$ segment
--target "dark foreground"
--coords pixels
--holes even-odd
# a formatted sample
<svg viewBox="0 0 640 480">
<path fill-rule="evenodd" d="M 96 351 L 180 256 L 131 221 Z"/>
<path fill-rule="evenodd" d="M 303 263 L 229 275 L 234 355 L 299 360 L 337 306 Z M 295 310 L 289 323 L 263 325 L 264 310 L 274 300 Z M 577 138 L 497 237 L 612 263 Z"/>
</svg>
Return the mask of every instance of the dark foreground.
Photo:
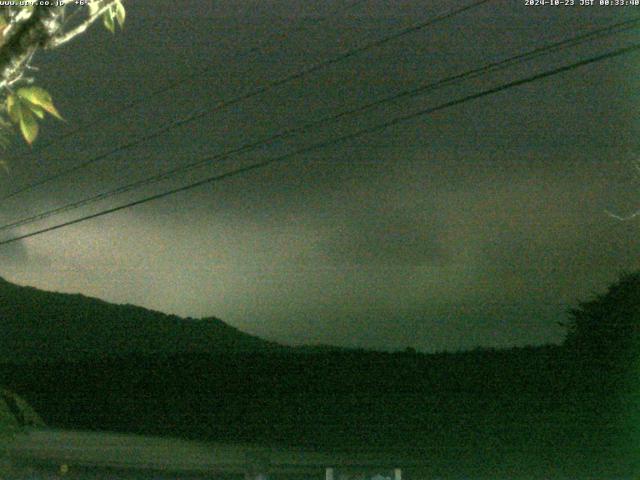
<svg viewBox="0 0 640 480">
<path fill-rule="evenodd" d="M 517 471 L 518 465 L 511 465 L 514 470 L 488 473 L 478 464 L 476 473 L 462 475 L 453 471 L 433 471 L 439 461 L 425 457 L 418 460 L 408 452 L 373 450 L 356 450 L 349 452 L 326 452 L 301 449 L 188 441 L 176 439 L 117 434 L 47 430 L 34 430 L 17 436 L 11 451 L 14 468 L 9 478 L 17 479 L 51 479 L 64 478 L 87 479 L 238 479 L 283 479 L 388 480 L 441 478 L 439 479 L 531 479 L 536 478 L 559 479 L 578 478 L 564 473 L 550 465 L 543 470 Z M 607 477 L 603 476 L 604 470 L 581 478 L 630 478 L 610 470 Z M 500 469 L 507 467 L 512 459 L 504 458 Z"/>
<path fill-rule="evenodd" d="M 420 472 L 407 472 L 404 478 L 499 479 L 635 479 L 640 471 L 637 412 L 637 384 L 628 381 L 627 370 L 604 363 L 587 362 L 559 347 L 535 348 L 434 355 L 345 352 L 306 354 L 175 355 L 168 357 L 128 357 L 69 363 L 40 363 L 2 366 L 3 382 L 27 399 L 50 427 L 74 430 L 125 432 L 229 445 L 245 444 L 268 446 L 273 449 L 300 449 L 336 455 L 358 451 L 380 451 L 390 464 L 403 457 L 421 465 Z M 108 447 L 97 442 L 94 447 L 97 452 Z M 179 456 L 173 446 L 165 450 Z"/>
</svg>

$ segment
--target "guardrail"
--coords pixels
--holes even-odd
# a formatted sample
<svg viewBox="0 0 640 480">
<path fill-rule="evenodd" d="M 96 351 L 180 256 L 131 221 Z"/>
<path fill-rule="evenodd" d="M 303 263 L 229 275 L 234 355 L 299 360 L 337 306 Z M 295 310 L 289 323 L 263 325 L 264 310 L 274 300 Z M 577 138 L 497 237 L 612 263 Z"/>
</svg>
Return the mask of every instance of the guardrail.
<svg viewBox="0 0 640 480">
<path fill-rule="evenodd" d="M 231 444 L 198 442 L 167 438 L 120 434 L 57 430 L 31 430 L 18 435 L 10 448 L 10 456 L 15 466 L 54 472 L 56 477 L 77 477 L 73 472 L 90 471 L 128 472 L 137 471 L 152 471 L 165 478 L 185 475 L 210 478 L 217 475 L 238 477 L 247 480 L 270 480 L 294 476 L 320 480 L 403 480 L 403 467 L 408 465 L 407 459 L 391 458 L 378 452 L 357 452 L 331 453 L 310 450 Z"/>
</svg>

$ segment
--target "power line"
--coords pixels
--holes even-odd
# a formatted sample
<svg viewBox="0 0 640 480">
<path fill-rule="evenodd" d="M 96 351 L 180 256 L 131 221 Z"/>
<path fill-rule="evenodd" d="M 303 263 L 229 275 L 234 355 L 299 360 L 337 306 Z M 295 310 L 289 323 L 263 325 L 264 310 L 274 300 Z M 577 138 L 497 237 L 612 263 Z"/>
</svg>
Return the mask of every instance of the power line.
<svg viewBox="0 0 640 480">
<path fill-rule="evenodd" d="M 6 200 L 20 194 L 83 169 L 112 155 L 122 152 L 159 137 L 176 128 L 181 127 L 220 110 L 262 94 L 290 82 L 294 81 L 321 70 L 331 65 L 336 64 L 366 51 L 376 48 L 407 35 L 412 34 L 427 27 L 448 19 L 494 0 L 477 0 L 467 5 L 440 15 L 382 38 L 365 44 L 326 60 L 312 65 L 297 72 L 269 82 L 262 86 L 229 100 L 224 100 L 212 109 L 207 109 L 172 122 L 154 132 L 138 138 L 72 167 L 21 188 L 0 198 L 0 200 Z"/>
<path fill-rule="evenodd" d="M 502 84 L 495 87 L 432 107 L 398 117 L 391 120 L 332 139 L 316 143 L 309 146 L 290 153 L 203 179 L 193 183 L 146 197 L 141 199 L 39 230 L 0 241 L 0 246 L 63 228 L 159 199 L 182 192 L 190 190 L 203 185 L 220 181 L 266 167 L 272 164 L 286 160 L 295 156 L 317 151 L 330 146 L 383 130 L 392 126 L 427 115 L 508 89 L 530 83 L 607 59 L 618 57 L 636 51 L 640 49 L 640 42 L 627 47 L 621 48 L 593 57 L 517 80 Z"/>
<path fill-rule="evenodd" d="M 144 102 L 178 87 L 185 81 L 191 81 L 209 72 L 210 67 L 208 66 L 199 70 L 194 74 L 189 75 L 183 78 L 179 78 L 167 85 L 128 103 L 110 114 L 101 116 L 71 131 L 56 138 L 45 144 L 41 145 L 29 153 L 35 153 L 43 150 L 61 140 L 85 131 L 89 128 L 98 124 L 107 119 L 131 109 Z M 6 200 L 62 177 L 66 175 L 82 169 L 107 157 L 117 152 L 119 150 L 109 151 L 91 160 L 62 171 L 50 176 L 20 188 L 17 190 L 0 198 L 0 200 Z M 274 35 L 276 40 L 281 41 L 285 39 L 290 35 L 299 31 L 306 29 L 306 25 L 301 25 L 291 30 L 291 32 L 286 32 Z M 346 7 L 335 10 L 331 15 L 335 15 L 341 11 L 348 11 L 369 0 L 356 0 Z M 236 60 L 239 60 L 252 54 L 260 51 L 261 45 L 251 48 L 241 53 Z M 124 150 L 136 146 L 138 143 L 124 146 Z M 158 136 L 166 131 L 158 131 Z M 140 143 L 149 139 L 143 138 Z M 219 106 L 215 108 L 224 108 L 224 106 Z M 321 20 L 317 19 L 316 24 Z M 325 20 L 331 17 L 325 17 Z"/>
<path fill-rule="evenodd" d="M 210 66 L 206 66 L 187 75 L 175 78 L 164 86 L 136 98 L 103 115 L 98 116 L 76 128 L 62 134 L 45 143 L 39 144 L 29 152 L 25 154 L 15 156 L 10 160 L 14 160 L 35 154 L 65 139 L 86 131 L 112 117 L 117 116 L 142 104 L 149 101 L 162 94 L 180 87 L 186 82 L 191 82 L 202 77 L 210 71 Z M 264 48 L 264 44 L 274 41 L 281 42 L 288 39 L 290 35 L 306 30 L 309 25 L 303 24 L 286 31 L 277 33 L 264 40 L 258 45 L 242 51 L 236 54 L 236 61 L 240 60 L 248 56 L 259 52 Z M 335 15 L 349 11 L 370 0 L 356 0 L 345 6 L 340 7 L 331 12 L 325 17 L 314 19 L 316 25 L 323 21 L 328 20 Z M 2 199 L 8 198 L 21 192 L 17 191 Z M 270 53 L 263 50 L 263 53 Z"/>
<path fill-rule="evenodd" d="M 640 17 L 601 28 L 547 45 L 535 48 L 526 52 L 424 85 L 385 97 L 355 108 L 325 117 L 294 128 L 290 128 L 265 138 L 213 156 L 208 156 L 195 162 L 169 170 L 153 176 L 68 204 L 52 209 L 0 226 L 0 231 L 25 225 L 48 218 L 54 215 L 69 211 L 149 185 L 159 182 L 203 166 L 217 160 L 222 160 L 234 155 L 251 151 L 275 141 L 284 139 L 351 115 L 358 114 L 370 109 L 399 99 L 412 97 L 431 92 L 439 88 L 456 84 L 468 79 L 473 78 L 551 53 L 556 52 L 568 47 L 574 46 L 586 41 L 627 30 L 634 27 L 640 22 Z"/>
</svg>

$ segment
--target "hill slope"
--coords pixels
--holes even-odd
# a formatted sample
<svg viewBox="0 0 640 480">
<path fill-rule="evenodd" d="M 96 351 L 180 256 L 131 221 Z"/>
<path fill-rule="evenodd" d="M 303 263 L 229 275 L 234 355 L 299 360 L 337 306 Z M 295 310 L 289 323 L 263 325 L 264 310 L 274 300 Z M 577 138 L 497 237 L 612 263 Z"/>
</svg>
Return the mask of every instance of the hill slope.
<svg viewBox="0 0 640 480">
<path fill-rule="evenodd" d="M 130 305 L 118 305 L 77 294 L 66 294 L 42 291 L 31 287 L 18 286 L 0 278 L 0 361 L 37 361 L 63 359 L 68 360 L 92 357 L 115 357 L 132 354 L 152 354 L 169 355 L 179 353 L 195 353 L 271 351 L 286 348 L 241 332 L 216 318 L 209 318 L 197 320 L 170 315 Z"/>
</svg>

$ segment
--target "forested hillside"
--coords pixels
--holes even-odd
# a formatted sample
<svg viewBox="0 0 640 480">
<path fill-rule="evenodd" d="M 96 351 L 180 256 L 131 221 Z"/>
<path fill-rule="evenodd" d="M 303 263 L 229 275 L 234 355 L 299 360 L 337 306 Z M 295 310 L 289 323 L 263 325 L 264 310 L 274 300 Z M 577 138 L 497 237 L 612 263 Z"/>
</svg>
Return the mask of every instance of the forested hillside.
<svg viewBox="0 0 640 480">
<path fill-rule="evenodd" d="M 434 471 L 507 471 L 527 465 L 537 472 L 559 473 L 630 471 L 635 468 L 638 427 L 632 420 L 638 406 L 637 383 L 632 382 L 633 365 L 617 360 L 631 357 L 597 348 L 597 339 L 583 330 L 593 325 L 585 320 L 588 311 L 603 312 L 598 305 L 609 304 L 612 295 L 604 295 L 580 305 L 569 318 L 570 338 L 566 345 L 433 354 L 330 350 L 269 349 L 272 345 L 218 324 L 222 345 L 243 345 L 244 350 L 211 349 L 207 352 L 192 351 L 126 354 L 68 360 L 42 355 L 36 362 L 5 362 L 0 368 L 3 383 L 27 399 L 51 427 L 131 432 L 233 442 L 301 445 L 326 449 L 375 448 L 413 450 L 417 455 L 434 457 Z M 136 314 L 128 322 L 152 322 L 146 315 L 155 315 L 166 326 L 188 322 L 130 307 L 119 307 L 80 297 L 58 295 L 6 286 L 3 291 L 26 292 L 30 303 L 46 298 L 59 319 L 71 311 L 77 322 L 92 315 L 107 323 L 107 312 L 115 315 Z M 637 277 L 625 277 L 610 290 L 619 298 L 622 286 L 635 295 Z M 628 309 L 627 320 L 637 321 L 637 314 Z M 237 343 L 226 343 L 231 331 Z M 214 330 L 209 330 L 209 341 L 215 342 Z"/>
</svg>

